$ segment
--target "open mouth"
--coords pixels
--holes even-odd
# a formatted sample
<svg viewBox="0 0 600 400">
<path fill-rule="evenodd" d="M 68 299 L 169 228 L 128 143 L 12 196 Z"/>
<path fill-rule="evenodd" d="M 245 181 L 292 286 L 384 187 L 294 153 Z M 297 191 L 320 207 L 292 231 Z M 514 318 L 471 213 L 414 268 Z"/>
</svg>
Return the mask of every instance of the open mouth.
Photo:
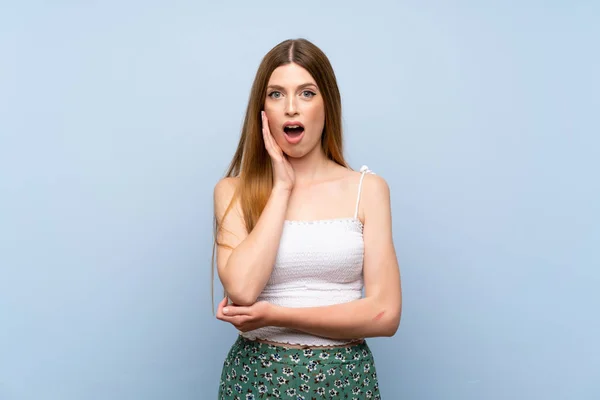
<svg viewBox="0 0 600 400">
<path fill-rule="evenodd" d="M 284 127 L 284 131 L 288 136 L 293 137 L 301 135 L 304 131 L 304 127 L 300 125 L 288 125 Z"/>
<path fill-rule="evenodd" d="M 291 121 L 284 124 L 283 130 L 285 134 L 286 139 L 289 143 L 294 144 L 299 143 L 302 138 L 305 129 L 303 125 L 299 122 L 295 121 Z"/>
</svg>

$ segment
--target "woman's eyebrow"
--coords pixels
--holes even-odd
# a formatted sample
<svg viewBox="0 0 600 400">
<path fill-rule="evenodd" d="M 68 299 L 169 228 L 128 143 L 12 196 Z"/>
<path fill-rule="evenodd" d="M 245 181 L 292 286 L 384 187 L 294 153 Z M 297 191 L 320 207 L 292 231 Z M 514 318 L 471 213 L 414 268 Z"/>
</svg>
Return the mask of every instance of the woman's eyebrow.
<svg viewBox="0 0 600 400">
<path fill-rule="evenodd" d="M 273 85 L 269 85 L 268 84 L 267 89 L 274 89 L 283 91 L 285 90 L 282 86 L 274 84 Z M 298 89 L 302 89 L 303 88 L 312 86 L 316 87 L 318 86 L 314 83 L 312 83 L 308 82 L 310 83 L 305 83 L 298 86 Z"/>
</svg>

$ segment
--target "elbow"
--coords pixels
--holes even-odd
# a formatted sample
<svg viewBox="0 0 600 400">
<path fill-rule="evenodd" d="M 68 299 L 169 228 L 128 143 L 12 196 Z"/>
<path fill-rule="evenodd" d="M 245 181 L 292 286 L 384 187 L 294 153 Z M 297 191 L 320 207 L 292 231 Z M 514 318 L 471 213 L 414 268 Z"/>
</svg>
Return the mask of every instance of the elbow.
<svg viewBox="0 0 600 400">
<path fill-rule="evenodd" d="M 246 283 L 249 279 L 240 279 L 240 277 L 232 277 L 231 274 L 220 274 L 220 278 L 226 294 L 233 304 L 240 306 L 249 306 L 255 303 L 261 291 L 259 290 L 251 284 Z"/>
<path fill-rule="evenodd" d="M 389 321 L 385 327 L 383 335 L 385 337 L 393 337 L 396 333 L 399 327 L 400 318 L 398 317 L 399 318 Z"/>
<path fill-rule="evenodd" d="M 256 301 L 257 297 L 250 296 L 242 294 L 238 295 L 234 294 L 229 294 L 228 292 L 228 296 L 232 303 L 237 306 L 249 306 L 253 305 Z"/>
<path fill-rule="evenodd" d="M 228 297 L 233 304 L 240 306 L 250 306 L 254 304 L 257 300 L 259 294 L 247 286 L 229 287 L 234 285 L 228 285 L 225 289 Z"/>
<path fill-rule="evenodd" d="M 390 311 L 385 319 L 381 321 L 382 323 L 382 332 L 381 336 L 386 337 L 392 337 L 398 332 L 401 316 L 401 307 L 399 307 Z"/>
</svg>

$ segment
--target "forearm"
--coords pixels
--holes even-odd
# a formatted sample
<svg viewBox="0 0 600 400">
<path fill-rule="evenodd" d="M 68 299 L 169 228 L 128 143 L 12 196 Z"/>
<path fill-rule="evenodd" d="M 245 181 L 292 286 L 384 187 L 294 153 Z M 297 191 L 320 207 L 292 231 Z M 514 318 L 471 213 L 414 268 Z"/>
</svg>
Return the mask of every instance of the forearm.
<svg viewBox="0 0 600 400">
<path fill-rule="evenodd" d="M 401 303 L 394 306 L 384 306 L 382 302 L 373 297 L 368 297 L 346 303 L 328 306 L 304 308 L 290 308 L 274 306 L 273 325 L 299 330 L 311 334 L 336 339 L 351 339 L 386 336 L 393 336 L 397 330 L 400 321 Z"/>
<path fill-rule="evenodd" d="M 278 250 L 290 194 L 289 190 L 273 188 L 265 208 L 252 231 L 248 235 L 232 252 L 220 277 L 225 289 L 233 303 L 241 305 L 249 305 L 254 303 L 270 277 Z"/>
</svg>

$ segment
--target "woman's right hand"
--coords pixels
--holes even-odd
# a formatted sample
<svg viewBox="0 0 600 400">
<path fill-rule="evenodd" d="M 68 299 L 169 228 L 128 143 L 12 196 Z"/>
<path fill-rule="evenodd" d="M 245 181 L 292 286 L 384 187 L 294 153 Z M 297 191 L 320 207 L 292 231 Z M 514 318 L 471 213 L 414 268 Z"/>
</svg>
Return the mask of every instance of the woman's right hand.
<svg viewBox="0 0 600 400">
<path fill-rule="evenodd" d="M 293 188 L 295 181 L 295 176 L 294 171 L 288 159 L 276 142 L 270 131 L 267 117 L 264 111 L 261 111 L 262 123 L 262 131 L 265 147 L 270 156 L 273 170 L 273 184 L 275 189 L 275 187 L 291 191 Z"/>
</svg>

